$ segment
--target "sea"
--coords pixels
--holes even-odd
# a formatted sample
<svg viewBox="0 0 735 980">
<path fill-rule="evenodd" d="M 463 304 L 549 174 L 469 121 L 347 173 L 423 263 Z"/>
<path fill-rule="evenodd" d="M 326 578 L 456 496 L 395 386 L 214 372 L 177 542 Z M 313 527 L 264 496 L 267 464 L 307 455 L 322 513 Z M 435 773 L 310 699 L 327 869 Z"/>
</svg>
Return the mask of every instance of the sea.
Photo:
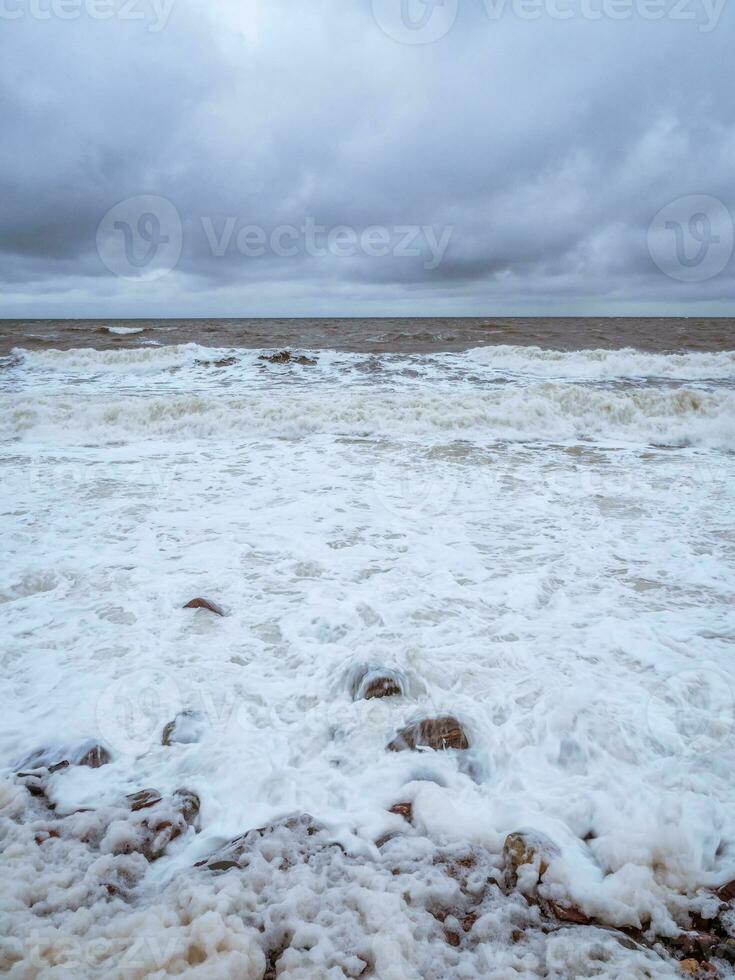
<svg viewBox="0 0 735 980">
<path fill-rule="evenodd" d="M 681 977 L 682 931 L 735 931 L 714 892 L 735 876 L 735 320 L 685 318 L 0 321 L 0 973 L 14 978 L 430 978 L 668 978 Z M 430 719 L 450 719 L 463 744 L 410 739 Z M 366 697 L 374 678 L 388 678 L 387 697 Z M 735 975 L 724 952 L 711 960 L 722 977 Z"/>
</svg>

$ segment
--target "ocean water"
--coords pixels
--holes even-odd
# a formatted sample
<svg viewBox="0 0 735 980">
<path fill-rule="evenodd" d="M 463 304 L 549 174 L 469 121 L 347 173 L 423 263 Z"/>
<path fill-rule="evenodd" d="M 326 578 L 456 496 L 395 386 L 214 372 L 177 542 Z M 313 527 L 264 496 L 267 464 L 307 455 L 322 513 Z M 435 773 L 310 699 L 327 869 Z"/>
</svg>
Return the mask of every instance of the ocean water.
<svg viewBox="0 0 735 980">
<path fill-rule="evenodd" d="M 0 358 L 1 604 L 0 744 L 0 970 L 12 977 L 378 977 L 382 978 L 673 977 L 681 974 L 657 939 L 675 935 L 712 906 L 711 889 L 735 878 L 735 684 L 735 352 L 723 344 L 562 349 L 505 343 L 476 347 L 435 339 L 425 349 L 290 347 L 315 364 L 271 364 L 259 347 L 142 338 L 127 325 L 104 342 L 56 350 L 48 336 Z M 549 923 L 538 906 L 502 884 L 502 842 L 518 829 L 545 835 L 554 845 L 539 896 L 583 911 L 595 924 Z M 142 811 L 130 815 L 125 796 L 149 787 L 167 799 L 184 786 L 200 799 L 199 818 L 150 863 L 139 851 Z M 467 730 L 469 751 L 386 752 L 395 731 L 414 719 L 453 714 Z M 306 813 L 323 829 L 311 837 L 286 827 L 257 839 L 248 867 L 215 872 L 195 865 L 244 833 Z M 74 765 L 47 776 L 46 798 L 30 795 L 16 771 L 76 757 L 91 743 L 105 746 L 112 762 L 97 769 Z M 403 680 L 403 696 L 354 701 L 350 689 L 363 666 L 391 668 Z M 192 712 L 173 745 L 161 745 L 162 728 L 184 709 Z M 181 607 L 200 595 L 219 603 L 226 615 Z M 388 810 L 398 802 L 412 802 L 412 824 Z"/>
</svg>

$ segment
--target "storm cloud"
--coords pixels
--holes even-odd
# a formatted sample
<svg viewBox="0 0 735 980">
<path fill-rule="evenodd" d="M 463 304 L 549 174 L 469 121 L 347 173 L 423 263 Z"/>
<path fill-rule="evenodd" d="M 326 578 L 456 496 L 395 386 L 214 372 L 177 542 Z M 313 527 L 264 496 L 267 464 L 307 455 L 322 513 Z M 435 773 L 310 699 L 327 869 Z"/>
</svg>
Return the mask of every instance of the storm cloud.
<svg viewBox="0 0 735 980">
<path fill-rule="evenodd" d="M 204 5 L 189 0 L 0 0 L 0 288 L 2 316 L 195 316 L 445 314 L 732 313 L 735 285 L 732 246 L 735 199 L 734 10 L 716 0 L 418 0 L 228 0 Z"/>
</svg>

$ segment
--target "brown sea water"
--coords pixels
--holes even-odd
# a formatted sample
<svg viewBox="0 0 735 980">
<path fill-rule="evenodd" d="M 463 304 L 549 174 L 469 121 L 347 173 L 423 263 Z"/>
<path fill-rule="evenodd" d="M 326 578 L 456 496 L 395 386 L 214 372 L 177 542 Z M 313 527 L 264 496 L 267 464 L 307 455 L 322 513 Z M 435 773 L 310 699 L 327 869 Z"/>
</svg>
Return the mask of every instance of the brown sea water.
<svg viewBox="0 0 735 980">
<path fill-rule="evenodd" d="M 6 354 L 16 347 L 34 350 L 84 348 L 109 349 L 138 347 L 142 345 L 169 345 L 193 342 L 203 346 L 255 348 L 286 347 L 371 352 L 420 353 L 438 351 L 459 351 L 478 346 L 501 344 L 537 346 L 542 348 L 564 350 L 631 348 L 652 352 L 729 350 L 735 347 L 735 318 L 608 318 L 590 317 L 568 318 L 325 318 L 73 320 L 0 320 L 0 354 Z"/>
</svg>

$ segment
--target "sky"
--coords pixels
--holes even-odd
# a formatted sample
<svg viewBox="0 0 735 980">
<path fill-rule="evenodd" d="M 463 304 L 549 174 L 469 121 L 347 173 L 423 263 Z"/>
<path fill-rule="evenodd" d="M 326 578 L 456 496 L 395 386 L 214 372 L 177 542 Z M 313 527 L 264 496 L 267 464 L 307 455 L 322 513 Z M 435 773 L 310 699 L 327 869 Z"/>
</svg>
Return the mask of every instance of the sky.
<svg viewBox="0 0 735 980">
<path fill-rule="evenodd" d="M 507 315 L 727 315 L 735 313 L 733 222 L 735 215 L 735 5 L 724 0 L 301 0 L 0 0 L 0 317 Z"/>
</svg>

